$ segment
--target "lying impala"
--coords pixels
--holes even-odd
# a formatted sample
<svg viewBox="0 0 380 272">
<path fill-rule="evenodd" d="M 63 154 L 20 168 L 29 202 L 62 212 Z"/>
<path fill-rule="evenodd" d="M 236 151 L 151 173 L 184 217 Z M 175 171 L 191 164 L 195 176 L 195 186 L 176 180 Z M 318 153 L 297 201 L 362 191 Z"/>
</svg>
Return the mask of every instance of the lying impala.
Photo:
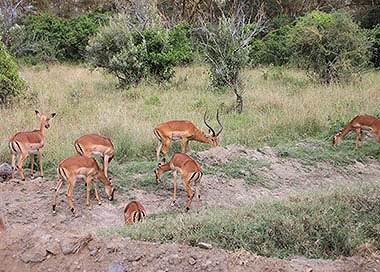
<svg viewBox="0 0 380 272">
<path fill-rule="evenodd" d="M 176 192 L 177 172 L 181 173 L 186 188 L 189 196 L 188 202 L 186 206 L 186 210 L 187 212 L 190 208 L 191 203 L 194 196 L 194 193 L 190 185 L 191 182 L 194 182 L 196 190 L 197 212 L 199 211 L 200 201 L 200 182 L 203 174 L 200 166 L 197 161 L 192 158 L 186 154 L 182 153 L 175 153 L 167 164 L 164 159 L 158 165 L 154 170 L 156 177 L 158 183 L 162 174 L 168 171 L 173 170 L 174 188 L 172 206 L 176 203 Z"/>
<path fill-rule="evenodd" d="M 75 147 L 78 153 L 83 156 L 90 157 L 94 155 L 100 155 L 103 163 L 103 168 L 104 174 L 108 177 L 107 173 L 108 171 L 108 166 L 109 162 L 113 159 L 115 151 L 114 147 L 110 139 L 104 137 L 96 134 L 88 134 L 82 136 L 75 141 Z"/>
<path fill-rule="evenodd" d="M 220 128 L 215 134 L 215 130 L 206 122 L 206 112 L 204 116 L 204 121 L 205 125 L 209 128 L 210 133 L 208 135 L 196 127 L 192 122 L 188 121 L 179 120 L 175 120 L 160 124 L 154 130 L 155 135 L 159 141 L 156 154 L 158 160 L 160 159 L 160 155 L 161 149 L 165 157 L 167 157 L 170 143 L 173 140 L 182 139 L 182 147 L 181 152 L 188 151 L 188 142 L 191 140 L 208 143 L 214 147 L 218 146 L 218 135 L 222 132 L 223 128 L 219 118 L 219 114 L 217 110 L 217 114 L 216 118 L 220 126 Z"/>
<path fill-rule="evenodd" d="M 28 132 L 19 132 L 12 136 L 9 142 L 9 146 L 11 155 L 12 165 L 12 180 L 15 176 L 15 164 L 17 155 L 20 154 L 20 159 L 17 167 L 23 181 L 26 179 L 22 170 L 22 166 L 26 159 L 28 155 L 30 155 L 31 165 L 31 176 L 33 179 L 34 153 L 39 152 L 39 159 L 41 176 L 44 176 L 42 165 L 42 149 L 45 143 L 44 128 L 48 129 L 50 126 L 49 120 L 57 114 L 52 112 L 49 116 L 39 113 L 41 111 L 35 110 L 36 115 L 40 118 L 40 125 L 39 129 Z"/>
<path fill-rule="evenodd" d="M 138 201 L 132 201 L 128 203 L 124 210 L 124 214 L 125 224 L 129 224 L 130 225 L 138 222 L 144 220 L 142 219 L 146 216 L 146 212 L 144 206 Z"/>
<path fill-rule="evenodd" d="M 75 218 L 76 214 L 73 202 L 72 195 L 75 184 L 78 177 L 84 177 L 87 185 L 87 194 L 86 205 L 90 210 L 90 202 L 89 197 L 92 183 L 94 185 L 95 195 L 99 205 L 101 205 L 101 200 L 98 193 L 95 178 L 99 179 L 104 185 L 109 200 L 112 201 L 114 194 L 114 189 L 108 178 L 100 168 L 94 158 L 85 157 L 78 155 L 74 155 L 63 160 L 59 165 L 57 169 L 58 176 L 59 178 L 57 186 L 56 185 L 54 196 L 53 213 L 55 213 L 56 206 L 57 202 L 57 196 L 62 185 L 65 179 L 68 183 L 68 188 L 66 194 L 73 215 Z"/>
<path fill-rule="evenodd" d="M 359 115 L 352 119 L 346 127 L 342 130 L 336 133 L 333 138 L 333 146 L 335 146 L 341 141 L 343 137 L 349 133 L 351 131 L 355 131 L 356 133 L 356 141 L 355 145 L 354 150 L 357 150 L 358 146 L 359 135 L 360 137 L 361 135 L 362 145 L 362 149 L 364 146 L 364 139 L 363 130 L 368 131 L 374 134 L 380 144 L 380 120 L 374 117 L 370 116 L 363 115 Z"/>
</svg>

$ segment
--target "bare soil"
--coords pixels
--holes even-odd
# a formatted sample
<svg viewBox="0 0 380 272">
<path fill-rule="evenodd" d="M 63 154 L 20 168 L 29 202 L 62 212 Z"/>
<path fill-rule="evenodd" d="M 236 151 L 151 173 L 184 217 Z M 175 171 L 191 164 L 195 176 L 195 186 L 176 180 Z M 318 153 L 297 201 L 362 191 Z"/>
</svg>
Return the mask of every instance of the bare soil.
<svg viewBox="0 0 380 272">
<path fill-rule="evenodd" d="M 85 204 L 86 192 L 84 184 L 79 182 L 74 191 L 74 203 L 79 215 L 76 219 L 72 217 L 65 195 L 66 185 L 61 189 L 56 216 L 51 211 L 56 180 L 39 178 L 23 181 L 17 179 L 0 182 L 0 212 L 8 229 L 0 234 L 0 271 L 195 271 L 380 271 L 380 255 L 370 249 L 363 249 L 359 255 L 352 257 L 342 257 L 336 260 L 309 259 L 299 256 L 283 259 L 261 257 L 243 250 L 231 252 L 215 248 L 207 249 L 177 244 L 160 244 L 137 241 L 116 235 L 104 237 L 98 234 L 101 230 L 120 227 L 124 225 L 123 212 L 125 206 L 132 198 L 141 201 L 149 214 L 171 209 L 172 186 L 170 174 L 164 184 L 160 184 L 153 190 L 146 190 L 130 188 L 115 193 L 116 199 L 113 203 L 106 199 L 105 191 L 101 193 L 103 203 L 100 207 L 91 193 L 91 210 L 87 209 Z M 257 185 L 248 185 L 245 179 L 232 179 L 225 175 L 205 175 L 202 180 L 202 194 L 201 209 L 208 209 L 217 207 L 227 209 L 265 199 L 280 199 L 314 190 L 352 186 L 363 182 L 370 183 L 379 183 L 380 163 L 374 160 L 366 164 L 357 163 L 340 170 L 327 163 L 321 162 L 313 166 L 306 166 L 294 159 L 278 157 L 272 149 L 249 150 L 237 145 L 232 145 L 224 148 L 220 147 L 197 153 L 203 169 L 217 162 L 227 162 L 232 156 L 254 160 L 264 160 L 270 162 L 270 166 L 257 169 L 262 179 Z M 183 212 L 187 199 L 187 194 L 182 183 L 178 183 L 177 202 L 180 207 L 179 212 Z M 190 212 L 195 212 L 195 203 L 193 203 Z M 248 170 L 245 175 L 250 175 Z"/>
</svg>

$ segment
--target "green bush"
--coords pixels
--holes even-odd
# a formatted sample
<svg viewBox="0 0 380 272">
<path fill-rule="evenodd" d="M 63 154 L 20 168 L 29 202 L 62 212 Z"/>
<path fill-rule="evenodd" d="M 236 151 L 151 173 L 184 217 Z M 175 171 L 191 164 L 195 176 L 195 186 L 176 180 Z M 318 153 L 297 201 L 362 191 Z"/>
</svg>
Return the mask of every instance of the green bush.
<svg viewBox="0 0 380 272">
<path fill-rule="evenodd" d="M 181 64 L 186 64 L 191 63 L 194 59 L 195 51 L 194 49 L 195 45 L 192 39 L 190 34 L 191 28 L 190 24 L 186 22 L 183 22 L 176 25 L 169 33 L 169 44 L 172 49 L 174 55 L 176 59 L 176 63 Z"/>
<path fill-rule="evenodd" d="M 21 78 L 17 70 L 15 63 L 2 42 L 0 40 L 0 102 L 3 106 L 8 104 L 11 97 L 16 97 L 21 94 L 22 94 L 26 86 L 26 82 Z"/>
<path fill-rule="evenodd" d="M 184 30 L 179 26 L 175 28 L 173 34 L 168 30 L 150 26 L 142 30 L 139 24 L 134 24 L 134 20 L 127 15 L 123 14 L 119 14 L 112 18 L 110 24 L 101 28 L 95 36 L 90 39 L 87 49 L 88 59 L 93 67 L 100 67 L 105 69 L 110 73 L 115 75 L 119 80 L 120 85 L 125 86 L 138 83 L 144 78 L 150 77 L 159 82 L 170 79 L 174 74 L 174 66 L 182 62 L 190 60 L 191 54 L 187 50 L 191 44 L 190 38 L 186 36 Z"/>
<path fill-rule="evenodd" d="M 373 63 L 374 67 L 379 68 L 380 66 L 380 24 L 379 24 L 374 27 L 371 32 L 372 46 L 372 55 L 371 62 Z"/>
<path fill-rule="evenodd" d="M 265 45 L 262 52 L 262 63 L 266 64 L 279 65 L 283 65 L 288 63 L 290 58 L 292 54 L 292 47 L 288 45 L 288 34 L 291 28 L 288 24 L 268 34 L 266 38 Z"/>
<path fill-rule="evenodd" d="M 90 36 L 92 36 L 100 25 L 105 19 L 106 15 L 96 14 L 92 13 L 67 19 L 47 13 L 39 15 L 31 15 L 24 18 L 19 25 L 12 26 L 9 30 L 9 49 L 11 53 L 18 57 L 33 63 L 44 61 L 80 61 L 85 59 L 85 47 Z"/>
<path fill-rule="evenodd" d="M 318 11 L 314 11 L 300 18 L 295 26 L 290 32 L 290 38 L 294 52 L 295 59 L 298 65 L 306 70 L 310 76 L 321 82 L 328 83 L 332 82 L 349 81 L 360 75 L 360 74 L 367 65 L 369 61 L 368 41 L 366 35 L 352 19 L 350 15 L 344 11 L 339 11 L 329 14 Z"/>
</svg>

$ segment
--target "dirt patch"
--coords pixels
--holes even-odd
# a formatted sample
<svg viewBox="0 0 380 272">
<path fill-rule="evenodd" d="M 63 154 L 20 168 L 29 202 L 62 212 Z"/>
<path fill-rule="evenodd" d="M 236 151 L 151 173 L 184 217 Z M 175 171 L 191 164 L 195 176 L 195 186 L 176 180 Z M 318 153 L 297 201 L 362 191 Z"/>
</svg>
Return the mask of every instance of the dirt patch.
<svg viewBox="0 0 380 272">
<path fill-rule="evenodd" d="M 104 202 L 99 206 L 91 194 L 91 211 L 85 206 L 86 191 L 83 183 L 77 183 L 73 196 L 75 205 L 79 215 L 76 219 L 72 217 L 65 195 L 66 184 L 62 188 L 58 199 L 57 214 L 53 215 L 52 210 L 53 194 L 56 181 L 38 178 L 24 181 L 16 180 L 0 182 L 0 217 L 3 216 L 7 230 L 0 234 L 0 271 L 164 271 L 378 271 L 380 267 L 380 256 L 370 251 L 359 256 L 334 260 L 312 260 L 301 257 L 294 257 L 287 259 L 265 258 L 244 251 L 232 252 L 216 249 L 204 249 L 176 244 L 159 244 L 137 241 L 115 235 L 108 237 L 101 237 L 95 232 L 123 226 L 123 211 L 126 204 L 132 199 L 137 199 L 143 203 L 147 211 L 147 215 L 174 208 L 170 206 L 172 194 L 172 178 L 171 174 L 153 189 L 147 190 L 128 188 L 121 192 L 116 192 L 116 199 L 113 203 L 107 200 L 105 192 L 100 193 Z M 248 185 L 245 178 L 233 179 L 223 174 L 206 174 L 202 180 L 202 196 L 201 209 L 208 209 L 218 207 L 227 209 L 265 199 L 279 199 L 322 188 L 332 188 L 352 186 L 362 182 L 377 183 L 380 164 L 376 161 L 371 161 L 365 165 L 357 163 L 339 171 L 331 165 L 321 162 L 314 166 L 306 166 L 293 159 L 279 157 L 272 149 L 249 150 L 237 145 L 215 148 L 197 154 L 204 169 L 216 163 L 225 163 L 234 158 L 268 161 L 271 166 L 255 169 L 263 179 L 258 185 Z M 184 209 L 187 199 L 187 194 L 182 183 L 178 184 L 177 194 L 178 210 Z M 251 172 L 243 166 L 242 173 L 248 176 Z M 196 212 L 194 203 L 189 212 Z"/>
</svg>

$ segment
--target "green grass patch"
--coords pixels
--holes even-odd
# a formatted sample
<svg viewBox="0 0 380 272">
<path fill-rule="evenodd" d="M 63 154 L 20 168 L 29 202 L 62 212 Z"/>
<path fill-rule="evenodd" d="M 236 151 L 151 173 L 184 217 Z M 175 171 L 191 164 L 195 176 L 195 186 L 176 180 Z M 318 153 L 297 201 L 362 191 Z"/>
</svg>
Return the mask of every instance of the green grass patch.
<svg viewBox="0 0 380 272">
<path fill-rule="evenodd" d="M 173 242 L 195 246 L 198 242 L 208 242 L 222 249 L 233 250 L 244 249 L 263 256 L 284 258 L 289 256 L 300 255 L 310 258 L 335 258 L 339 256 L 350 256 L 355 255 L 359 246 L 366 242 L 380 250 L 380 185 L 368 185 L 355 188 L 343 188 L 332 191 L 325 191 L 280 201 L 266 201 L 229 210 L 203 210 L 199 214 L 187 213 L 165 212 L 148 216 L 144 223 L 113 230 L 107 233 L 117 232 L 125 237 L 154 242 Z"/>
<path fill-rule="evenodd" d="M 252 185 L 264 181 L 258 170 L 263 169 L 271 169 L 271 162 L 264 160 L 254 160 L 243 158 L 231 158 L 228 162 L 224 163 L 215 163 L 208 167 L 204 169 L 204 174 L 211 174 L 223 177 L 227 176 L 228 177 L 238 179 L 236 178 L 241 178 L 245 180 L 248 184 Z"/>
</svg>

